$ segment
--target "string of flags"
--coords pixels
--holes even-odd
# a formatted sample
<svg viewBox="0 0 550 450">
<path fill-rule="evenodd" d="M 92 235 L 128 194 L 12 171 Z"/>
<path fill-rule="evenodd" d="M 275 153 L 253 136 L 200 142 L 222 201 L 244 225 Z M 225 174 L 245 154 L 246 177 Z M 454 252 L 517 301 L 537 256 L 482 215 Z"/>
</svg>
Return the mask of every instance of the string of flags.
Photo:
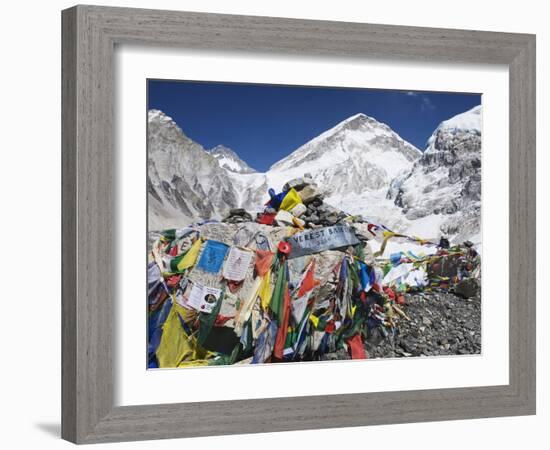
<svg viewBox="0 0 550 450">
<path fill-rule="evenodd" d="M 408 320 L 400 305 L 404 304 L 404 294 L 413 290 L 447 288 L 460 277 L 469 276 L 479 270 L 479 256 L 469 247 L 440 248 L 436 255 L 417 255 L 409 251 L 383 257 L 387 241 L 394 238 L 410 240 L 423 245 L 436 245 L 429 241 L 396 233 L 378 224 L 366 223 L 367 232 L 372 235 L 360 239 L 352 216 L 336 224 L 304 229 L 305 222 L 282 223 L 275 219 L 279 211 L 303 211 L 304 206 L 298 190 L 293 187 L 284 195 L 271 192 L 270 200 L 256 222 L 242 226 L 211 222 L 186 228 L 163 230 L 150 248 L 148 268 L 148 367 L 155 368 L 318 360 L 322 355 L 344 349 L 354 359 L 367 358 L 363 343 L 375 330 L 385 336 L 395 333 L 398 320 Z M 373 255 L 368 240 L 382 239 L 381 250 Z M 454 272 L 437 266 L 448 260 L 455 261 Z M 224 239 L 213 239 L 213 229 L 220 235 L 234 234 Z M 272 223 L 265 219 L 266 214 L 274 216 Z"/>
</svg>

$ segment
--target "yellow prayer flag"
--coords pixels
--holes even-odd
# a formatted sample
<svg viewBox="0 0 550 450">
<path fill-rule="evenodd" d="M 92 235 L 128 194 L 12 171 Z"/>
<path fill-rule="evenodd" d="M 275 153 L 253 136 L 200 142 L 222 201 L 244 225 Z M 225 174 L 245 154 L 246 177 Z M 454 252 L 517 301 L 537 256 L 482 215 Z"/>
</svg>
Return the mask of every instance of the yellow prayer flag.
<svg viewBox="0 0 550 450">
<path fill-rule="evenodd" d="M 181 324 L 178 311 L 186 311 L 180 306 L 174 303 L 163 326 L 163 331 L 160 343 L 157 349 L 156 354 L 160 368 L 172 367 L 181 367 L 188 363 L 192 363 L 193 365 L 206 364 L 206 360 L 214 356 L 214 354 L 206 350 L 198 344 L 195 337 L 190 338 L 184 330 Z"/>
<path fill-rule="evenodd" d="M 284 198 L 280 206 L 280 209 L 282 209 L 286 211 L 291 211 L 294 207 L 302 202 L 301 198 L 298 193 L 294 188 L 291 188 L 287 193 Z"/>
<path fill-rule="evenodd" d="M 272 294 L 271 283 L 271 270 L 269 270 L 264 276 L 261 283 L 259 290 L 259 296 L 261 300 L 261 305 L 264 311 L 268 310 L 270 303 Z"/>
<path fill-rule="evenodd" d="M 198 238 L 191 247 L 182 259 L 177 265 L 177 268 L 180 272 L 188 268 L 193 266 L 196 262 L 199 254 L 202 243 L 202 239 Z"/>
<path fill-rule="evenodd" d="M 319 323 L 319 318 L 317 316 L 311 315 L 310 314 L 309 319 L 312 323 L 315 328 L 317 328 Z"/>
</svg>

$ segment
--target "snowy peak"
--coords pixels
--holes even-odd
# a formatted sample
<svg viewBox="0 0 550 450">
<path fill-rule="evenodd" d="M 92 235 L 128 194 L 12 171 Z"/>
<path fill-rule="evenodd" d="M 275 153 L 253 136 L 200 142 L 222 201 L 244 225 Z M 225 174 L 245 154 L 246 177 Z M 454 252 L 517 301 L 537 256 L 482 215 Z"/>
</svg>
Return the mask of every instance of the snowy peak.
<svg viewBox="0 0 550 450">
<path fill-rule="evenodd" d="M 148 114 L 148 169 L 147 176 L 149 203 L 148 225 L 151 230 L 182 226 L 199 220 L 223 218 L 231 208 L 235 208 L 243 203 L 256 204 L 261 199 L 254 197 L 256 190 L 264 192 L 265 188 L 261 184 L 262 180 L 248 180 L 256 174 L 239 174 L 237 178 L 246 177 L 248 182 L 258 184 L 258 188 L 250 193 L 246 186 L 242 185 L 241 180 L 235 180 L 235 174 L 221 167 L 217 158 L 205 150 L 202 146 L 185 135 L 179 127 L 170 117 L 158 110 L 150 110 Z"/>
<path fill-rule="evenodd" d="M 481 132 L 481 113 L 482 109 L 481 105 L 479 105 L 467 111 L 457 115 L 443 122 L 440 126 L 440 128 L 460 130 L 469 130 Z"/>
<path fill-rule="evenodd" d="M 257 171 L 252 168 L 244 161 L 231 149 L 222 145 L 218 145 L 208 151 L 210 155 L 217 159 L 219 166 L 231 172 L 242 174 L 249 173 L 257 173 Z"/>
<path fill-rule="evenodd" d="M 148 121 L 151 122 L 160 122 L 167 123 L 171 122 L 175 124 L 175 122 L 168 116 L 163 112 L 159 110 L 155 109 L 150 109 L 148 112 Z"/>
<path fill-rule="evenodd" d="M 410 173 L 393 181 L 387 196 L 395 199 L 395 204 L 401 208 L 408 220 L 431 220 L 430 217 L 439 219 L 439 231 L 460 240 L 469 239 L 475 241 L 479 240 L 481 200 L 481 128 L 482 109 L 480 105 L 440 123 L 428 141 L 428 147 L 422 156 L 414 165 Z"/>
<path fill-rule="evenodd" d="M 481 184 L 481 107 L 479 106 L 440 123 L 428 142 L 428 148 L 424 153 L 403 139 L 387 125 L 361 113 L 349 117 L 309 141 L 275 164 L 265 173 L 257 173 L 232 150 L 222 145 L 207 150 L 187 136 L 169 116 L 158 110 L 150 110 L 148 114 L 148 159 L 149 229 L 157 229 L 182 226 L 199 220 L 224 218 L 231 208 L 244 208 L 252 212 L 265 203 L 268 187 L 280 191 L 288 180 L 308 174 L 322 192 L 326 204 L 353 214 L 361 214 L 398 231 L 417 230 L 416 234 L 423 235 L 428 223 L 434 230 L 428 236 L 441 234 L 471 238 L 479 231 Z"/>
<path fill-rule="evenodd" d="M 482 108 L 480 104 L 471 109 L 442 122 L 439 125 L 428 140 L 426 151 L 437 151 L 441 149 L 438 144 L 442 141 L 446 141 L 458 134 L 469 134 L 477 136 L 481 136 L 482 120 Z"/>
<path fill-rule="evenodd" d="M 331 136 L 343 131 L 348 130 L 353 130 L 370 125 L 376 127 L 378 124 L 386 126 L 373 118 L 362 113 L 358 113 L 345 119 L 333 127 L 320 134 L 316 139 L 323 139 Z"/>
<path fill-rule="evenodd" d="M 287 157 L 278 162 L 271 167 L 270 171 L 277 171 L 290 169 L 304 163 L 310 164 L 313 160 L 323 160 L 322 164 L 330 166 L 337 162 L 343 162 L 355 157 L 357 153 L 367 153 L 371 150 L 378 149 L 395 150 L 402 154 L 405 160 L 412 162 L 421 156 L 421 152 L 415 147 L 404 140 L 387 125 L 360 112 L 344 120 L 303 145 Z"/>
<path fill-rule="evenodd" d="M 148 111 L 148 137 L 149 143 L 160 141 L 165 142 L 165 145 L 149 145 L 149 149 L 150 156 L 156 152 L 167 153 L 176 155 L 183 149 L 192 153 L 202 153 L 198 150 L 203 150 L 202 146 L 196 143 L 186 135 L 179 126 L 170 116 L 159 110 L 152 109 Z"/>
<path fill-rule="evenodd" d="M 423 155 L 418 149 L 403 139 L 388 126 L 362 113 L 349 117 L 305 144 L 285 158 L 273 165 L 267 174 L 268 183 L 275 188 L 281 188 L 283 180 L 301 176 L 305 173 L 310 173 L 317 184 L 325 189 L 326 198 L 340 199 L 351 193 L 359 194 L 388 188 L 392 179 L 404 172 L 410 171 L 414 162 Z"/>
<path fill-rule="evenodd" d="M 177 135 L 181 135 L 181 137 L 186 137 L 181 129 L 174 120 L 163 112 L 155 109 L 148 110 L 148 122 L 149 130 L 160 131 L 163 133 L 173 133 L 175 137 Z"/>
</svg>

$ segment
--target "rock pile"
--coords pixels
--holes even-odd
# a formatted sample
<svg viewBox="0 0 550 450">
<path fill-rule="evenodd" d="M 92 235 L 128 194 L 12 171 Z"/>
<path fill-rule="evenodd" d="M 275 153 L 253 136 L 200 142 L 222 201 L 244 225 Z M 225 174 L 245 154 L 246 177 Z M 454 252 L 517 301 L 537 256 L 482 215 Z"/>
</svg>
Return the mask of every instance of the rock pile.
<svg viewBox="0 0 550 450">
<path fill-rule="evenodd" d="M 300 203 L 288 211 L 284 211 L 278 210 L 268 203 L 262 213 L 258 213 L 256 219 L 260 223 L 272 224 L 274 222 L 280 226 L 296 226 L 304 228 L 317 228 L 334 225 L 342 223 L 349 215 L 338 209 L 323 202 L 323 195 L 319 188 L 307 174 L 303 177 L 294 179 L 286 183 L 283 188 L 283 194 L 292 190 L 298 195 Z M 228 216 L 221 222 L 234 224 L 248 222 L 253 220 L 252 215 L 243 208 L 230 209 Z M 273 221 L 264 222 L 265 218 L 273 216 Z"/>
<path fill-rule="evenodd" d="M 253 219 L 252 215 L 243 208 L 235 208 L 230 210 L 228 216 L 222 220 L 222 222 L 235 224 L 239 223 L 248 222 L 252 221 Z"/>
<path fill-rule="evenodd" d="M 388 239 L 404 239 L 431 246 L 436 245 L 418 238 L 394 233 L 384 227 L 344 213 L 323 203 L 322 193 L 307 175 L 288 182 L 281 193 L 269 191 L 270 199 L 256 218 L 242 208 L 232 209 L 222 222 L 208 221 L 185 228 L 165 230 L 156 234 L 152 241 L 148 270 L 149 294 L 149 367 L 183 367 L 191 365 L 235 364 L 336 359 L 467 354 L 480 353 L 479 255 L 469 246 L 441 245 L 437 253 L 428 255 L 399 252 L 384 256 L 384 249 Z M 370 243 L 375 239 L 382 250 L 373 253 Z"/>
</svg>

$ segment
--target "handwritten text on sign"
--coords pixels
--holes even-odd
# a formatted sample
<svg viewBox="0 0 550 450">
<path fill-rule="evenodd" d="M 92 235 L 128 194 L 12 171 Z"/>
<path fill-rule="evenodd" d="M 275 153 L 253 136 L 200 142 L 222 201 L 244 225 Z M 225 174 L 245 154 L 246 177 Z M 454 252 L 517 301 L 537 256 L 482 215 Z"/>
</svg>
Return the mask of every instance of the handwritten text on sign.
<svg viewBox="0 0 550 450">
<path fill-rule="evenodd" d="M 354 232 L 349 226 L 337 225 L 299 233 L 287 239 L 291 246 L 291 251 L 289 258 L 312 254 L 327 250 L 358 244 L 359 242 Z"/>
</svg>

